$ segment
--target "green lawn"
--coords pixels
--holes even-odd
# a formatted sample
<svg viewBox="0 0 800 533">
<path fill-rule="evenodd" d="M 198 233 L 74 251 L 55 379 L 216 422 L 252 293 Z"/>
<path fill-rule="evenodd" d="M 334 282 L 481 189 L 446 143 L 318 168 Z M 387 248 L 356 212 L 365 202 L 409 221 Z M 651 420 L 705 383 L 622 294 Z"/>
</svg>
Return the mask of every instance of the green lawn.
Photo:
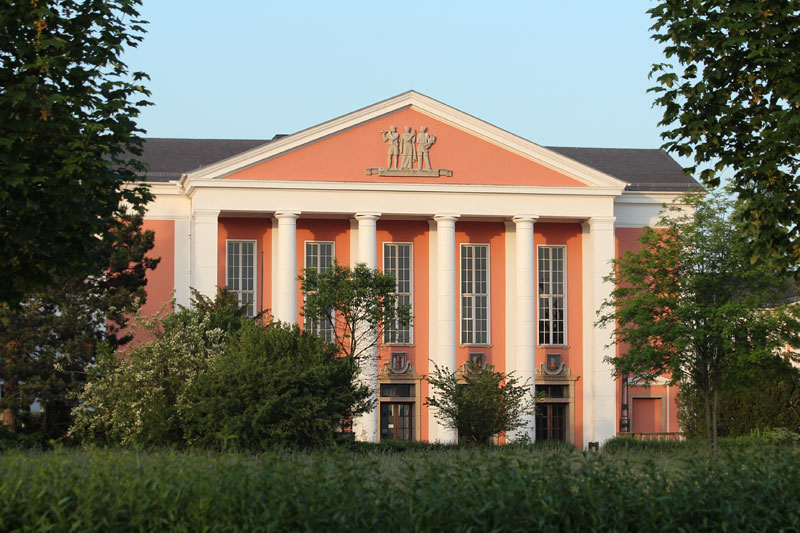
<svg viewBox="0 0 800 533">
<path fill-rule="evenodd" d="M 144 453 L 115 450 L 32 452 L 10 452 L 0 455 L 0 531 L 210 531 L 255 530 L 278 531 L 591 531 L 800 530 L 800 453 L 796 449 L 751 445 L 723 449 L 720 460 L 713 464 L 703 457 L 702 446 L 630 447 L 593 454 L 544 447 L 458 448 L 422 447 L 404 450 L 358 448 L 315 452 L 273 451 L 258 455 L 162 452 Z"/>
</svg>

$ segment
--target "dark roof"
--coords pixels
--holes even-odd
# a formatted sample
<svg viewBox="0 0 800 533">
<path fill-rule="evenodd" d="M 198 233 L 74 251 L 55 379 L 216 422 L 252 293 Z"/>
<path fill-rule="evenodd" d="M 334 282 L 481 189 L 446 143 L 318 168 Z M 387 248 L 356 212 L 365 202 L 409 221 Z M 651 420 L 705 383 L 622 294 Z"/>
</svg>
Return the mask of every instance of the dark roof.
<svg viewBox="0 0 800 533">
<path fill-rule="evenodd" d="M 163 182 L 179 179 L 181 175 L 270 142 L 266 140 L 191 139 L 159 138 L 146 138 L 143 144 L 142 160 L 148 165 L 147 181 L 156 182 Z"/>
<path fill-rule="evenodd" d="M 663 191 L 675 191 L 686 190 L 699 187 L 697 181 L 684 173 L 682 167 L 663 150 L 655 149 L 580 148 L 565 147 L 545 147 L 551 150 L 630 184 L 626 190 Z"/>
<path fill-rule="evenodd" d="M 578 148 L 566 147 L 544 147 L 630 184 L 627 190 L 651 191 L 680 191 L 700 187 L 694 179 L 684 174 L 680 165 L 662 150 L 649 149 Z M 181 175 L 270 142 L 284 136 L 280 134 L 269 140 L 178 139 L 152 138 L 144 140 L 142 159 L 150 167 L 146 175 L 147 181 L 162 182 L 179 179 Z"/>
</svg>

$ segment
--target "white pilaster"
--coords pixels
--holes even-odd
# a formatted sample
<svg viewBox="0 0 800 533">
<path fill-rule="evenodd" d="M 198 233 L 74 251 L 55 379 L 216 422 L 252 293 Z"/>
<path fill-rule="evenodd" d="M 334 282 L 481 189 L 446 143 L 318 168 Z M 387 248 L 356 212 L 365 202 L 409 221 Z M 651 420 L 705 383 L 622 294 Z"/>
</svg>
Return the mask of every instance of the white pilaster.
<svg viewBox="0 0 800 533">
<path fill-rule="evenodd" d="M 358 263 L 362 263 L 371 269 L 377 268 L 377 242 L 376 229 L 377 221 L 381 214 L 374 212 L 359 212 L 354 216 L 358 223 Z M 360 369 L 361 367 L 360 382 L 368 385 L 376 399 L 378 391 L 377 345 L 375 339 L 376 331 L 366 331 L 367 324 L 357 324 L 358 331 L 356 335 L 362 343 L 370 344 L 375 343 L 367 352 L 361 352 Z M 353 421 L 353 428 L 357 441 L 378 442 L 378 408 L 377 404 L 372 411 L 362 414 Z"/>
<path fill-rule="evenodd" d="M 192 219 L 192 267 L 191 287 L 210 298 L 215 298 L 218 281 L 218 218 L 220 211 L 213 209 L 198 209 L 193 212 Z"/>
<path fill-rule="evenodd" d="M 584 447 L 590 442 L 602 442 L 616 435 L 616 383 L 612 373 L 613 366 L 604 361 L 605 356 L 614 356 L 613 337 L 613 325 L 608 325 L 603 327 L 595 326 L 596 312 L 611 293 L 613 285 L 603 279 L 611 273 L 612 266 L 611 262 L 615 256 L 614 217 L 594 217 L 583 225 L 584 253 L 589 252 L 584 257 L 584 376 Z"/>
<path fill-rule="evenodd" d="M 515 371 L 521 382 L 529 382 L 533 392 L 535 385 L 535 277 L 534 242 L 534 224 L 538 217 L 534 215 L 520 215 L 513 218 L 515 224 L 516 278 L 516 300 L 515 304 L 516 318 L 515 368 L 509 369 Z M 526 416 L 524 426 L 515 431 L 512 438 L 517 439 L 529 438 L 532 442 L 535 438 L 535 416 L 531 414 Z M 507 302 L 507 306 L 511 306 L 511 302 Z"/>
<path fill-rule="evenodd" d="M 437 328 L 437 346 L 435 363 L 451 372 L 456 371 L 457 361 L 456 356 L 457 336 L 458 332 L 456 307 L 458 298 L 457 287 L 455 224 L 460 215 L 456 214 L 437 214 L 434 218 L 437 224 L 437 315 L 436 320 Z M 435 417 L 431 416 L 430 433 L 430 441 L 454 442 L 458 439 L 455 430 L 443 426 Z"/>
<path fill-rule="evenodd" d="M 277 211 L 274 216 L 278 221 L 278 252 L 277 257 L 273 257 L 273 268 L 277 273 L 277 292 L 273 312 L 275 318 L 286 323 L 297 323 L 297 268 L 296 223 L 301 211 Z"/>
<path fill-rule="evenodd" d="M 189 307 L 191 300 L 190 288 L 191 284 L 192 258 L 191 242 L 192 226 L 192 220 L 188 217 L 180 217 L 175 219 L 174 224 L 174 273 L 173 277 L 174 297 L 176 304 L 185 307 Z"/>
</svg>

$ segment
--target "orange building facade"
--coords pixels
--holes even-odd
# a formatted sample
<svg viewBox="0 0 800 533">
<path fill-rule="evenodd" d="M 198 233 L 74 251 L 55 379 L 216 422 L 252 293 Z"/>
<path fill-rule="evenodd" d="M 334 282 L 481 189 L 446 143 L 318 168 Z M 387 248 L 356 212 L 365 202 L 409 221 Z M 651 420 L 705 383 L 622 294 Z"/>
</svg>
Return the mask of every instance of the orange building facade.
<svg viewBox="0 0 800 533">
<path fill-rule="evenodd" d="M 178 304 L 189 305 L 191 287 L 212 296 L 220 285 L 235 291 L 253 314 L 268 310 L 278 320 L 303 324 L 303 296 L 297 276 L 307 267 L 324 269 L 333 264 L 364 264 L 396 275 L 398 298 L 412 306 L 413 325 L 384 335 L 364 376 L 379 396 L 376 410 L 353 422 L 357 438 L 369 441 L 396 439 L 451 442 L 458 438 L 423 405 L 430 392 L 425 378 L 435 364 L 455 371 L 471 361 L 530 380 L 545 397 L 536 415 L 509 439 L 567 440 L 580 447 L 608 439 L 620 431 L 654 433 L 679 431 L 674 391 L 660 383 L 647 384 L 614 378 L 604 357 L 615 354 L 610 329 L 594 326 L 596 310 L 609 293 L 610 260 L 635 247 L 639 230 L 655 222 L 662 206 L 694 184 L 666 154 L 657 150 L 544 148 L 425 96 L 411 91 L 302 131 L 267 141 L 147 139 L 143 158 L 151 165 L 147 179 L 156 197 L 147 214 L 146 227 L 156 231 L 156 251 L 162 262 L 149 278 L 147 312 L 156 310 L 173 296 Z"/>
</svg>

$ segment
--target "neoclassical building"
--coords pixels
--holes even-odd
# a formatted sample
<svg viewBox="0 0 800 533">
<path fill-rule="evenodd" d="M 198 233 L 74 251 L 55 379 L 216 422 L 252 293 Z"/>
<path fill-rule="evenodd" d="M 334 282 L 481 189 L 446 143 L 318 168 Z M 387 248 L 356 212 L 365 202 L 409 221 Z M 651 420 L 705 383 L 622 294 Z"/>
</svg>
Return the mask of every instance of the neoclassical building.
<svg viewBox="0 0 800 533">
<path fill-rule="evenodd" d="M 359 262 L 395 274 L 398 297 L 413 307 L 413 325 L 387 330 L 379 341 L 376 366 L 367 375 L 378 391 L 378 409 L 354 423 L 357 437 L 365 440 L 396 439 L 451 441 L 456 438 L 423 405 L 430 391 L 424 378 L 436 364 L 461 371 L 468 360 L 527 378 L 546 396 L 525 432 L 532 438 L 568 440 L 579 446 L 608 439 L 621 430 L 649 433 L 679 431 L 673 391 L 662 383 L 645 384 L 613 377 L 604 357 L 614 354 L 610 329 L 594 326 L 596 310 L 609 293 L 609 261 L 635 246 L 639 229 L 656 221 L 662 205 L 697 184 L 661 150 L 542 147 L 412 90 L 291 135 L 278 135 L 268 140 L 147 139 L 143 157 L 150 169 L 146 177 L 156 197 L 146 215 L 146 227 L 155 231 L 160 267 L 149 276 L 147 312 L 156 310 L 174 294 L 177 304 L 189 305 L 191 287 L 212 296 L 220 285 L 235 291 L 253 314 L 267 310 L 278 320 L 303 324 L 303 297 L 297 278 L 304 268 L 326 269 L 334 261 L 349 266 Z"/>
</svg>

